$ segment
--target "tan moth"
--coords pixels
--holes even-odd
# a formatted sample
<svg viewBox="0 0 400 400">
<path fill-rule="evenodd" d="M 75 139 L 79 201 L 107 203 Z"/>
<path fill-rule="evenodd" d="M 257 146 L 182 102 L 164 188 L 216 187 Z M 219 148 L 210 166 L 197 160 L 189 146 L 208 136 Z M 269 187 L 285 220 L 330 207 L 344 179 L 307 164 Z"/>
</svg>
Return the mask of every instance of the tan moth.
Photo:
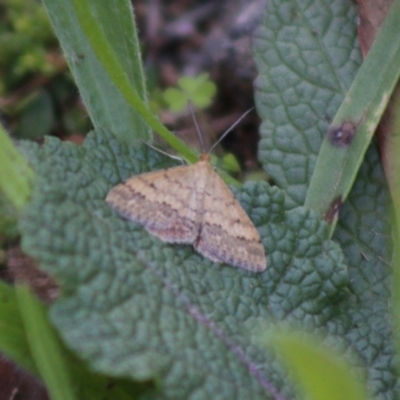
<svg viewBox="0 0 400 400">
<path fill-rule="evenodd" d="M 181 243 L 192 244 L 195 250 L 212 261 L 230 264 L 254 272 L 260 272 L 266 269 L 267 263 L 265 252 L 258 231 L 231 191 L 211 166 L 209 154 L 203 154 L 195 164 L 180 166 L 158 171 L 147 173 L 132 177 L 111 189 L 106 198 L 107 203 L 120 214 L 129 220 L 139 223 L 150 233 L 168 243 Z"/>
</svg>

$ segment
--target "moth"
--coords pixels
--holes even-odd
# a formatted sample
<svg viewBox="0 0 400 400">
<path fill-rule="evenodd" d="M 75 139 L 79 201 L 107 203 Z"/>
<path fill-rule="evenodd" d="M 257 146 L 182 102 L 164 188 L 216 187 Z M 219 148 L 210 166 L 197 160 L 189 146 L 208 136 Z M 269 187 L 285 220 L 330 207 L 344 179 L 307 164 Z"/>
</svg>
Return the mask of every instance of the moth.
<svg viewBox="0 0 400 400">
<path fill-rule="evenodd" d="M 210 162 L 210 154 L 204 153 L 195 164 L 179 166 L 135 176 L 116 186 L 107 194 L 106 201 L 110 206 L 126 219 L 139 223 L 150 233 L 165 242 L 191 244 L 198 253 L 215 262 L 225 263 L 254 272 L 260 272 L 266 270 L 267 262 L 264 248 L 258 231 L 231 191 L 215 171 Z"/>
</svg>

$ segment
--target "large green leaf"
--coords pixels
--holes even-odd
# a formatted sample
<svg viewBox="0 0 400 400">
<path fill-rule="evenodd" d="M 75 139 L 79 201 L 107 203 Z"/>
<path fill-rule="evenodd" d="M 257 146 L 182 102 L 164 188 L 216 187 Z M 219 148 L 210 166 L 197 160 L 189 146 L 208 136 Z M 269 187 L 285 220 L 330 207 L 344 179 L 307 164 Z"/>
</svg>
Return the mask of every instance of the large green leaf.
<svg viewBox="0 0 400 400">
<path fill-rule="evenodd" d="M 274 393 L 279 390 L 290 398 L 295 398 L 274 358 L 252 340 L 254 323 L 268 319 L 298 321 L 313 329 L 323 327 L 338 313 L 341 299 L 347 298 L 348 275 L 339 247 L 326 239 L 328 232 L 327 225 L 319 220 L 315 213 L 300 208 L 286 212 L 285 199 L 281 191 L 262 183 L 248 183 L 236 195 L 259 229 L 268 253 L 269 267 L 264 274 L 255 274 L 226 265 L 215 264 L 195 254 L 190 246 L 165 244 L 150 235 L 138 225 L 122 219 L 103 202 L 107 192 L 112 186 L 133 174 L 168 165 L 173 162 L 143 145 L 126 146 L 117 142 L 112 134 L 98 131 L 89 135 L 83 147 L 48 139 L 42 149 L 31 143 L 24 144 L 23 149 L 39 177 L 32 202 L 26 209 L 21 222 L 24 249 L 58 280 L 63 289 L 63 296 L 52 306 L 51 317 L 67 344 L 99 371 L 115 376 L 127 376 L 139 380 L 151 378 L 160 380 L 160 391 L 147 395 L 158 398 L 187 398 L 195 392 L 199 398 L 276 398 Z M 346 316 L 342 316 L 343 324 L 352 324 Z"/>
<path fill-rule="evenodd" d="M 260 148 L 261 161 L 273 178 L 287 192 L 289 205 L 303 204 L 322 140 L 326 131 L 357 71 L 360 59 L 356 37 L 356 9 L 353 3 L 345 1 L 323 1 L 318 3 L 306 0 L 280 1 L 274 0 L 269 3 L 266 17 L 257 40 L 255 52 L 260 74 L 257 81 L 257 96 L 258 109 L 263 119 Z M 327 332 L 343 337 L 351 349 L 356 351 L 367 368 L 367 377 L 370 390 L 376 398 L 395 399 L 399 397 L 398 378 L 395 368 L 395 357 L 390 318 L 390 298 L 392 239 L 390 231 L 390 214 L 391 202 L 375 142 L 367 153 L 348 200 L 340 209 L 338 226 L 333 238 L 342 246 L 349 268 L 349 288 L 351 295 L 339 301 L 337 314 L 328 316 L 325 326 Z"/>
</svg>

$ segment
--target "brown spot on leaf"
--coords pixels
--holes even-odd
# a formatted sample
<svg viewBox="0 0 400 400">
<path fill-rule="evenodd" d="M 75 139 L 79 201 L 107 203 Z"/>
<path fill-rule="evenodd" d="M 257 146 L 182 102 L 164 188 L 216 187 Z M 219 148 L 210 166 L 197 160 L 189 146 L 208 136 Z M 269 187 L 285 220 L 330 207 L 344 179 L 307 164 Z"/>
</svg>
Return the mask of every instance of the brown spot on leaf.
<svg viewBox="0 0 400 400">
<path fill-rule="evenodd" d="M 327 137 L 330 143 L 335 147 L 341 148 L 345 148 L 349 146 L 352 142 L 356 133 L 357 129 L 357 125 L 350 121 L 345 121 L 339 126 L 331 126 L 327 133 Z"/>
</svg>

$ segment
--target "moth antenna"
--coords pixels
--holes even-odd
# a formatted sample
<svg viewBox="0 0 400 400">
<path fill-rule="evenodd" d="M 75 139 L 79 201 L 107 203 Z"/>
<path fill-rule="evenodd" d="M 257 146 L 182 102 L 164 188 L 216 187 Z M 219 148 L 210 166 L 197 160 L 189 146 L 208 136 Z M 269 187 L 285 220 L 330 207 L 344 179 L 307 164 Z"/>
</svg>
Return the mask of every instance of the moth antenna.
<svg viewBox="0 0 400 400">
<path fill-rule="evenodd" d="M 237 126 L 250 112 L 254 110 L 254 107 L 251 107 L 250 109 L 246 111 L 243 115 L 228 128 L 221 136 L 210 148 L 207 153 L 211 153 L 214 148 L 227 136 L 227 134 L 231 132 L 233 128 Z"/>
<path fill-rule="evenodd" d="M 189 107 L 196 130 L 199 140 L 201 147 L 201 152 L 204 153 L 205 151 L 205 146 L 202 134 L 196 119 L 192 103 L 189 100 L 188 104 L 188 108 Z"/>
<path fill-rule="evenodd" d="M 152 149 L 158 152 L 167 156 L 172 159 L 180 161 L 183 164 L 185 164 L 184 160 L 180 157 L 172 155 L 158 148 L 157 148 L 150 144 L 144 141 L 143 142 L 143 143 Z"/>
</svg>

